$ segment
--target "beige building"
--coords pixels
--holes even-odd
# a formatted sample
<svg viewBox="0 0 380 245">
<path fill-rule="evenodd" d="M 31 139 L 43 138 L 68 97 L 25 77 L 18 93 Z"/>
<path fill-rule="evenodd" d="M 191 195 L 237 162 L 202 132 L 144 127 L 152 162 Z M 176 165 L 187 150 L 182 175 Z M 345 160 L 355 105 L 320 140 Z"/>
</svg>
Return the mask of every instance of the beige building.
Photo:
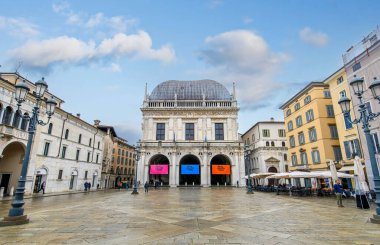
<svg viewBox="0 0 380 245">
<path fill-rule="evenodd" d="M 244 175 L 244 162 L 243 145 L 238 134 L 238 108 L 234 90 L 231 94 L 222 84 L 211 80 L 200 80 L 198 81 L 166 81 L 156 86 L 149 96 L 146 91 L 141 111 L 143 115 L 142 127 L 143 135 L 141 142 L 141 158 L 138 164 L 138 181 L 158 182 L 163 185 L 178 186 L 195 185 L 199 186 L 222 185 L 235 185 Z"/>
<path fill-rule="evenodd" d="M 112 163 L 112 171 L 115 175 L 115 180 L 114 187 L 119 182 L 125 182 L 127 181 L 131 184 L 134 179 L 135 169 L 135 147 L 128 144 L 128 141 L 119 137 L 115 137 L 114 140 L 113 150 Z"/>
<path fill-rule="evenodd" d="M 38 125 L 34 137 L 28 168 L 25 192 L 29 194 L 37 192 L 42 183 L 45 182 L 45 192 L 57 192 L 82 190 L 84 182 L 90 182 L 94 187 L 98 184 L 101 168 L 101 160 L 103 156 L 103 139 L 105 135 L 95 127 L 80 118 L 80 114 L 74 115 L 63 110 L 61 106 L 64 102 L 49 92 L 45 92 L 44 99 L 54 97 L 58 103 L 54 114 L 49 121 L 45 112 L 45 105 L 43 101 L 39 119 L 49 123 L 45 126 Z M 11 194 L 11 190 L 16 188 L 27 143 L 29 121 L 21 116 L 32 116 L 32 110 L 36 100 L 33 94 L 35 87 L 34 83 L 15 73 L 0 73 L 0 187 L 4 188 L 5 194 Z M 17 104 L 14 98 L 15 86 L 19 79 L 24 79 L 30 89 L 26 99 L 18 111 Z"/>
</svg>

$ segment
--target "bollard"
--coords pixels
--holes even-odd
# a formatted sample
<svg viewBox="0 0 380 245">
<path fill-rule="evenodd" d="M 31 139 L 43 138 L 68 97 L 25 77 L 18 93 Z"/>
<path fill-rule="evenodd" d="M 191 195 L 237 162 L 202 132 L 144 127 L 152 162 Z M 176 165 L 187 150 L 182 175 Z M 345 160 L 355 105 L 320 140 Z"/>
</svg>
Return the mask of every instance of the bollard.
<svg viewBox="0 0 380 245">
<path fill-rule="evenodd" d="M 187 186 L 187 182 L 185 182 L 185 186 Z"/>
<path fill-rule="evenodd" d="M 219 186 L 219 182 L 217 182 L 217 186 Z"/>
<path fill-rule="evenodd" d="M 14 194 L 14 186 L 12 186 L 10 190 L 10 196 L 13 196 Z"/>
<path fill-rule="evenodd" d="M 227 185 L 225 181 L 225 183 L 225 188 Z"/>
<path fill-rule="evenodd" d="M 194 181 L 193 183 L 193 187 L 195 185 Z"/>
<path fill-rule="evenodd" d="M 4 195 L 5 187 L 1 187 L 0 190 L 0 197 L 3 197 Z"/>
</svg>

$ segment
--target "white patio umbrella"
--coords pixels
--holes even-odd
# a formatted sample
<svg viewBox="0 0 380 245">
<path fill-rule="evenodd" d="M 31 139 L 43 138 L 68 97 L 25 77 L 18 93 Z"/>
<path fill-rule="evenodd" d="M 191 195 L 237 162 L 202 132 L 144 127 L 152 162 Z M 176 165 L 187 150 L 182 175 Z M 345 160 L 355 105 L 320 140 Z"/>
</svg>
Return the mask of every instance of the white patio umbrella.
<svg viewBox="0 0 380 245">
<path fill-rule="evenodd" d="M 332 178 L 332 174 L 331 171 L 317 171 L 313 172 L 313 173 L 319 177 L 316 178 Z M 337 172 L 337 179 L 340 178 L 354 178 L 354 176 L 353 175 L 339 172 Z"/>
<path fill-rule="evenodd" d="M 330 160 L 329 161 L 329 166 L 331 174 L 331 177 L 334 184 L 337 179 L 338 181 L 338 175 L 334 161 Z"/>
<path fill-rule="evenodd" d="M 290 172 L 289 174 L 289 178 L 315 178 L 319 176 L 313 172 L 307 172 L 297 171 L 293 171 L 295 172 Z"/>
<path fill-rule="evenodd" d="M 270 176 L 267 176 L 266 179 L 284 179 L 289 178 L 289 174 L 291 173 L 285 172 L 281 173 L 277 173 Z"/>
<path fill-rule="evenodd" d="M 360 190 L 365 192 L 369 192 L 369 189 L 367 184 L 365 180 L 365 177 L 363 167 L 361 163 L 360 158 L 357 156 L 355 156 L 354 163 L 354 174 L 358 176 L 357 180 L 358 179 L 360 187 Z M 357 183 L 356 186 L 358 185 Z M 356 179 L 355 180 L 356 182 Z"/>
</svg>

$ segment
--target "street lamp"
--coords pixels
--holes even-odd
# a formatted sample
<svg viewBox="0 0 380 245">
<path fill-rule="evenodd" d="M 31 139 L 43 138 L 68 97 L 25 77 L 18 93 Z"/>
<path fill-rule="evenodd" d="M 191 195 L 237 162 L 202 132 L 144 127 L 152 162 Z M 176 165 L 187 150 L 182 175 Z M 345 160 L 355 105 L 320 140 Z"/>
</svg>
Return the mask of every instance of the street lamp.
<svg viewBox="0 0 380 245">
<path fill-rule="evenodd" d="M 139 194 L 137 188 L 137 170 L 138 162 L 140 159 L 140 147 L 141 149 L 140 145 L 140 141 L 138 141 L 135 150 L 135 158 L 136 162 L 135 169 L 135 173 L 134 186 L 133 190 L 131 194 L 136 195 L 134 194 Z"/>
<path fill-rule="evenodd" d="M 48 86 L 43 77 L 42 79 L 35 83 L 35 88 L 36 86 L 34 97 L 36 98 L 36 102 L 32 110 L 32 116 L 22 116 L 30 121 L 28 131 L 28 139 L 24 157 L 22 164 L 21 174 L 18 181 L 18 185 L 15 192 L 15 196 L 11 204 L 12 207 L 9 210 L 8 216 L 3 219 L 0 223 L 0 226 L 5 226 L 25 224 L 29 222 L 29 218 L 24 213 L 24 195 L 26 178 L 33 138 L 38 124 L 44 126 L 49 123 L 51 117 L 54 113 L 57 102 L 52 98 L 45 101 L 46 109 L 46 113 L 48 116 L 48 122 L 44 123 L 43 121 L 39 119 L 40 108 L 44 100 L 43 96 Z M 15 94 L 15 98 L 17 102 L 18 110 L 20 109 L 22 103 L 26 100 L 26 96 L 30 90 L 28 86 L 24 80 L 20 80 L 15 86 L 16 89 Z"/>
<path fill-rule="evenodd" d="M 360 118 L 352 121 L 353 124 L 357 124 L 362 123 L 362 128 L 364 132 L 367 144 L 373 176 L 374 181 L 376 197 L 376 201 L 375 202 L 377 206 L 376 210 L 376 214 L 370 219 L 372 223 L 376 223 L 380 224 L 380 183 L 379 170 L 377 164 L 376 157 L 375 159 L 374 145 L 370 131 L 370 126 L 369 121 L 373 120 L 380 115 L 380 113 L 374 113 L 370 112 L 363 101 L 362 96 L 364 92 L 363 86 L 364 82 L 364 78 L 355 78 L 349 83 L 353 87 L 354 93 L 359 99 L 359 108 Z M 350 107 L 350 98 L 342 97 L 338 102 L 344 115 L 349 119 Z M 375 79 L 369 87 L 372 91 L 373 97 L 380 101 L 380 81 Z"/>
<path fill-rule="evenodd" d="M 248 164 L 250 164 L 250 153 L 249 146 L 247 143 L 244 147 L 244 151 L 245 161 L 247 175 L 248 181 L 247 194 L 253 194 L 252 186 L 251 184 L 250 171 L 250 167 L 249 169 Z"/>
</svg>

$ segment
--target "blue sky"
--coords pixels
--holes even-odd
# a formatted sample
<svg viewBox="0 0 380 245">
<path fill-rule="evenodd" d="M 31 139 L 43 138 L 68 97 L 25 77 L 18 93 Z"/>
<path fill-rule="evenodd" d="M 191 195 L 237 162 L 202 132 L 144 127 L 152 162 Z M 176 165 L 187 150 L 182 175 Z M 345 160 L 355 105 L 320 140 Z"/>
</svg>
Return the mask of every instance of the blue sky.
<svg viewBox="0 0 380 245">
<path fill-rule="evenodd" d="M 240 133 L 244 133 L 255 122 L 273 117 L 278 120 L 283 120 L 283 112 L 277 108 L 309 81 L 322 80 L 342 66 L 341 55 L 352 45 L 358 42 L 378 25 L 379 1 L 337 1 L 333 0 L 317 1 L 268 1 L 205 0 L 105 1 L 2 1 L 2 10 L 0 16 L 0 63 L 2 72 L 14 71 L 21 62 L 20 73 L 35 82 L 44 75 L 52 93 L 65 100 L 64 109 L 74 114 L 81 113 L 83 119 L 90 122 L 97 118 L 104 124 L 115 126 L 118 134 L 126 139 L 132 144 L 136 142 L 141 132 L 141 115 L 140 108 L 143 99 L 145 82 L 150 92 L 159 83 L 168 80 L 182 80 L 213 79 L 222 83 L 232 92 L 232 82 L 236 83 L 237 95 L 241 109 L 239 116 Z"/>
</svg>

